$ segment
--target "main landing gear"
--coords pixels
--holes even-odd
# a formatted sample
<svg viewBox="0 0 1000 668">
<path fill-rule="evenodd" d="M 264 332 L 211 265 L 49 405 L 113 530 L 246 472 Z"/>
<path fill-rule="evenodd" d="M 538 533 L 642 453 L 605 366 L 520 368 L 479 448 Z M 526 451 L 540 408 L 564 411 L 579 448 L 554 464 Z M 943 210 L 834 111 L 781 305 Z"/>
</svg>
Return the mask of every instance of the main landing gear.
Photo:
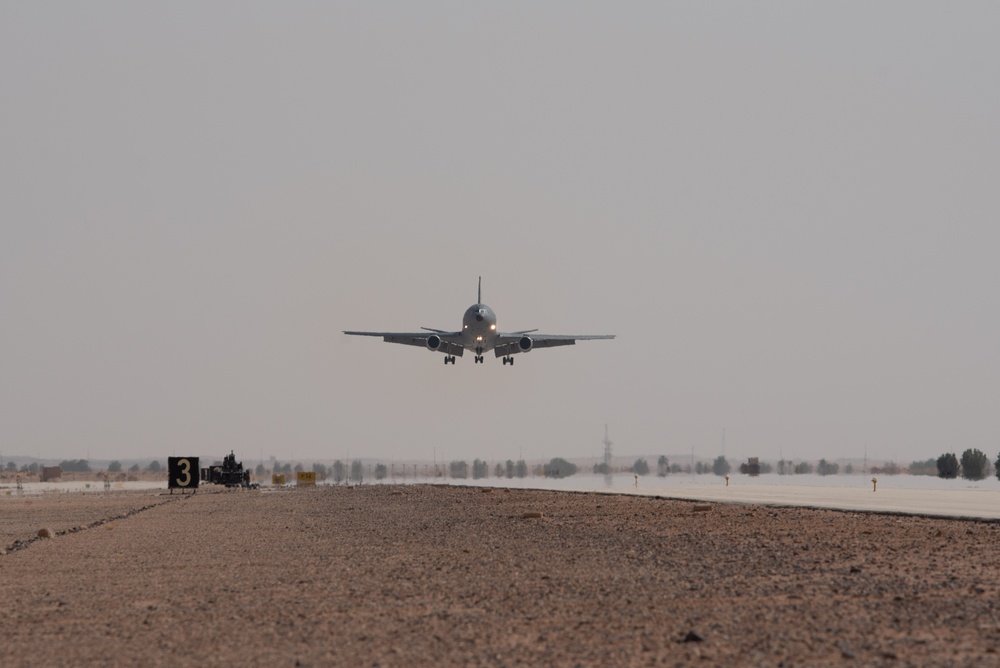
<svg viewBox="0 0 1000 668">
<path fill-rule="evenodd" d="M 444 358 L 444 364 L 446 365 L 450 363 L 450 364 L 454 365 L 456 362 L 456 357 L 447 355 Z"/>
<path fill-rule="evenodd" d="M 513 366 L 514 362 L 514 360 L 513 356 L 504 356 L 502 359 L 502 364 L 505 365 L 509 364 Z"/>
</svg>

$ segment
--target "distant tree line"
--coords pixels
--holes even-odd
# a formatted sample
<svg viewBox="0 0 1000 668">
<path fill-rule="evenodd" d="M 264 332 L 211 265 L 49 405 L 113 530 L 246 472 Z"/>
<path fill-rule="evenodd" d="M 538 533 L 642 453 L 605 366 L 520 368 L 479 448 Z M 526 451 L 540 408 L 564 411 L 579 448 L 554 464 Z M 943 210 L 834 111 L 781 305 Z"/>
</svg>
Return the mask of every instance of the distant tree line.
<svg viewBox="0 0 1000 668">
<path fill-rule="evenodd" d="M 994 464 L 980 449 L 968 448 L 959 456 L 952 452 L 946 452 L 936 458 L 913 461 L 905 469 L 892 462 L 872 467 L 868 471 L 877 474 L 895 474 L 905 471 L 912 475 L 935 475 L 947 479 L 961 478 L 976 481 L 994 474 L 1000 479 L 1000 453 Z M 561 479 L 578 473 L 579 467 L 568 459 L 556 457 L 547 463 L 530 466 L 522 459 L 495 463 L 491 474 L 497 478 L 526 478 L 529 474 Z M 760 473 L 797 474 L 817 474 L 823 476 L 855 473 L 851 462 L 844 465 L 821 458 L 818 463 L 780 459 L 776 466 L 762 461 L 758 462 Z M 734 468 L 722 454 L 710 462 L 698 461 L 691 466 L 672 462 L 664 454 L 656 460 L 655 475 L 662 477 L 678 473 L 728 475 Z M 423 476 L 448 477 L 455 479 L 485 479 L 491 477 L 490 465 L 486 460 L 475 459 L 470 466 L 465 460 L 454 460 L 445 465 L 435 465 L 432 473 L 425 464 Z M 362 460 L 353 460 L 348 465 L 337 459 L 330 467 L 316 461 L 310 466 L 319 481 L 331 480 L 338 484 L 348 481 L 361 484 L 366 476 Z M 626 470 L 640 476 L 649 475 L 653 470 L 646 458 L 637 458 L 629 468 L 612 469 L 603 462 L 594 464 L 592 470 L 596 474 L 607 474 Z M 62 460 L 58 465 L 66 472 L 92 472 L 88 459 Z M 19 466 L 14 460 L 5 463 L 5 471 L 37 474 L 41 468 L 37 461 Z M 270 467 L 270 472 L 290 474 L 306 470 L 302 463 L 276 462 Z M 390 468 L 382 463 L 368 465 L 367 475 L 383 481 L 390 475 Z M 144 470 L 156 474 L 163 472 L 164 466 L 154 459 Z M 111 460 L 106 471 L 119 474 L 123 467 L 119 460 Z M 269 469 L 261 462 L 254 470 L 258 477 L 266 476 Z M 142 468 L 137 462 L 128 468 L 129 473 L 138 473 Z M 749 466 L 744 465 L 737 467 L 740 473 L 749 473 Z M 418 477 L 418 466 L 412 465 L 412 476 Z M 402 472 L 405 477 L 411 465 L 402 465 Z M 398 475 L 398 468 L 394 467 L 392 475 Z"/>
<path fill-rule="evenodd" d="M 962 478 L 975 481 L 985 479 L 990 473 L 990 463 L 986 455 L 977 448 L 969 448 L 964 451 L 959 459 L 954 453 L 944 453 L 937 458 L 936 465 L 939 477 L 947 479 L 953 479 L 961 475 Z M 1000 454 L 993 469 L 1000 480 Z"/>
<path fill-rule="evenodd" d="M 60 462 L 58 466 L 65 472 L 89 472 L 92 470 L 89 464 L 88 460 L 82 459 L 76 460 L 64 460 Z"/>
</svg>

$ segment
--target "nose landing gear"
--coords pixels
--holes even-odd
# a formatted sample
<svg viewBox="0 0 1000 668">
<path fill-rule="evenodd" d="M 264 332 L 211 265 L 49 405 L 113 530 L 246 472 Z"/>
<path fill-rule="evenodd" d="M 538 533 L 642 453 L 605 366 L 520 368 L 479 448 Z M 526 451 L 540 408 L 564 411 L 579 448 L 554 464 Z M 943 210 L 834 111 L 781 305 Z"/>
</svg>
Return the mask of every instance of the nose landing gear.
<svg viewBox="0 0 1000 668">
<path fill-rule="evenodd" d="M 479 363 L 483 363 L 484 359 L 482 355 L 476 355 L 474 358 L 474 363 L 479 364 Z"/>
</svg>

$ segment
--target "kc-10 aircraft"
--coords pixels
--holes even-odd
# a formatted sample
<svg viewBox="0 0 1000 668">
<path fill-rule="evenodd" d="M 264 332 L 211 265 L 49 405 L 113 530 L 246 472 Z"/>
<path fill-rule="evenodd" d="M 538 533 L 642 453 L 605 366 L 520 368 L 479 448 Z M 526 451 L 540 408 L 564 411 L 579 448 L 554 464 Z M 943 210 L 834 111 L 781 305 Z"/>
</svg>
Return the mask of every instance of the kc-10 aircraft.
<svg viewBox="0 0 1000 668">
<path fill-rule="evenodd" d="M 528 352 L 534 349 L 570 345 L 574 345 L 577 340 L 614 339 L 615 335 L 557 335 L 535 334 L 537 329 L 516 331 L 507 333 L 497 332 L 496 315 L 490 307 L 481 302 L 481 277 L 480 276 L 477 303 L 467 309 L 463 317 L 462 329 L 458 331 L 448 331 L 423 327 L 421 332 L 379 332 L 343 331 L 347 335 L 382 337 L 385 342 L 425 347 L 431 351 L 444 353 L 444 363 L 454 365 L 457 357 L 462 357 L 465 350 L 474 351 L 474 363 L 484 363 L 483 353 L 494 350 L 496 358 L 503 357 L 502 365 L 513 364 L 515 354 Z"/>
</svg>

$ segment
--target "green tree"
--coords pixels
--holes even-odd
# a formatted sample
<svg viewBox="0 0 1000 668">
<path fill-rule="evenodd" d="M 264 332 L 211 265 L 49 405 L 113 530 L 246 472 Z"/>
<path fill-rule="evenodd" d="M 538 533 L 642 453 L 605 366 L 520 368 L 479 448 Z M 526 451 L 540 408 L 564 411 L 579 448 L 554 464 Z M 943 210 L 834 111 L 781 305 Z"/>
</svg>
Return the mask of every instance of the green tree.
<svg viewBox="0 0 1000 668">
<path fill-rule="evenodd" d="M 1000 454 L 998 454 L 998 457 L 994 465 L 994 468 L 996 476 L 1000 481 Z"/>
<path fill-rule="evenodd" d="M 836 475 L 839 471 L 839 466 L 837 463 L 829 462 L 825 459 L 821 459 L 818 464 L 816 472 L 821 476 L 832 475 Z"/>
<path fill-rule="evenodd" d="M 525 478 L 528 473 L 528 467 L 525 461 L 522 459 L 515 464 L 514 471 L 515 476 L 519 478 Z"/>
<path fill-rule="evenodd" d="M 985 478 L 987 473 L 988 459 L 984 453 L 977 449 L 969 448 L 963 452 L 961 459 L 961 474 L 963 478 L 970 480 L 981 480 Z"/>
<path fill-rule="evenodd" d="M 552 458 L 550 462 L 543 467 L 543 476 L 553 478 L 564 478 L 575 474 L 579 468 L 576 465 L 562 458 Z"/>
<path fill-rule="evenodd" d="M 362 464 L 360 460 L 354 460 L 351 464 L 351 472 L 350 479 L 358 483 L 363 482 L 363 469 Z"/>
<path fill-rule="evenodd" d="M 157 473 L 161 472 L 163 468 L 159 461 L 155 460 L 148 465 L 147 470 L 152 473 Z"/>
<path fill-rule="evenodd" d="M 725 476 L 730 472 L 731 466 L 723 455 L 719 455 L 714 461 L 712 467 L 712 472 L 718 476 Z"/>
<path fill-rule="evenodd" d="M 316 477 L 318 481 L 325 481 L 328 476 L 328 469 L 324 464 L 320 463 L 314 463 L 312 466 L 312 471 L 316 473 Z"/>
<path fill-rule="evenodd" d="M 806 462 L 802 462 L 796 465 L 795 465 L 793 470 L 794 474 L 812 474 L 814 469 L 810 463 Z"/>
<path fill-rule="evenodd" d="M 953 479 L 958 476 L 959 468 L 959 464 L 958 459 L 954 453 L 945 453 L 938 457 L 936 464 L 939 477 L 947 479 Z"/>
<path fill-rule="evenodd" d="M 494 477 L 501 478 L 505 476 L 505 469 L 503 465 L 499 462 L 497 462 L 494 468 Z"/>
<path fill-rule="evenodd" d="M 449 465 L 449 473 L 451 478 L 459 478 L 464 479 L 468 477 L 468 464 L 463 460 L 459 461 L 452 461 Z"/>
<path fill-rule="evenodd" d="M 120 473 L 122 469 L 122 465 L 119 461 L 115 460 L 109 463 L 107 470 L 110 473 Z"/>
<path fill-rule="evenodd" d="M 937 475 L 936 459 L 931 458 L 923 461 L 912 461 L 908 468 L 908 473 L 911 475 Z"/>
<path fill-rule="evenodd" d="M 375 476 L 377 480 L 382 480 L 386 478 L 388 474 L 388 467 L 384 464 L 380 463 L 375 465 Z"/>
<path fill-rule="evenodd" d="M 658 459 L 657 464 L 657 475 L 660 477 L 665 477 L 669 472 L 669 460 L 665 455 L 661 455 Z"/>
<path fill-rule="evenodd" d="M 17 465 L 15 461 L 11 460 L 7 462 L 6 466 L 6 470 L 10 472 L 16 472 L 17 470 Z"/>
<path fill-rule="evenodd" d="M 645 459 L 640 458 L 635 461 L 633 466 L 633 470 L 636 475 L 641 475 L 643 476 L 648 475 L 650 469 L 648 463 Z"/>
<path fill-rule="evenodd" d="M 505 474 L 507 478 L 513 478 L 515 473 L 514 468 L 515 470 L 515 463 L 511 460 L 507 460 L 505 467 Z"/>
<path fill-rule="evenodd" d="M 263 477 L 266 473 L 266 469 L 263 463 L 259 463 L 255 469 L 255 475 L 258 477 Z"/>
<path fill-rule="evenodd" d="M 474 479 L 480 479 L 487 478 L 489 474 L 489 470 L 488 463 L 479 459 L 473 461 L 472 470 L 472 475 Z"/>
<path fill-rule="evenodd" d="M 607 463 L 601 462 L 593 465 L 593 470 L 594 474 L 607 475 L 611 473 L 611 467 Z"/>
<path fill-rule="evenodd" d="M 344 463 L 340 460 L 336 460 L 332 466 L 333 474 L 333 478 L 336 483 L 341 483 L 345 478 L 346 469 Z"/>
</svg>

